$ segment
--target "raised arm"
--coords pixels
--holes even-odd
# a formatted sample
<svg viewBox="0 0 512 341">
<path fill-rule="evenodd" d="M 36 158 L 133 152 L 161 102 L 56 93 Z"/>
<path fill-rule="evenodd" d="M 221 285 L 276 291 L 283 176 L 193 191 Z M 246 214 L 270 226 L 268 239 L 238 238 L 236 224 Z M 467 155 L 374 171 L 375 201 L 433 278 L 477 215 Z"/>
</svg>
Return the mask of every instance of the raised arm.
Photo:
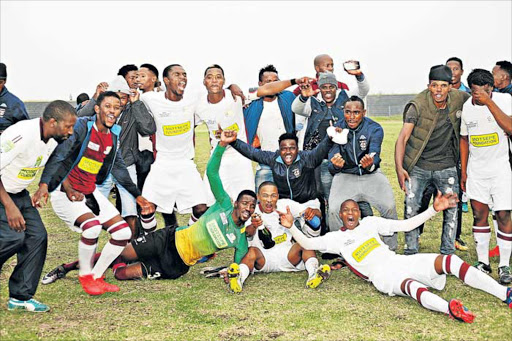
<svg viewBox="0 0 512 341">
<path fill-rule="evenodd" d="M 305 83 L 310 83 L 311 79 L 307 77 L 300 78 L 288 80 L 277 81 L 268 83 L 257 88 L 256 97 L 270 96 L 274 95 L 282 91 L 291 86 L 296 84 L 301 85 Z"/>
<path fill-rule="evenodd" d="M 512 116 L 508 116 L 492 99 L 487 92 L 482 89 L 477 89 L 471 94 L 476 102 L 487 106 L 500 128 L 504 130 L 509 136 L 512 135 Z M 510 107 L 504 110 L 510 110 Z"/>
<path fill-rule="evenodd" d="M 208 162 L 206 171 L 212 192 L 217 202 L 223 207 L 231 206 L 231 201 L 229 196 L 223 187 L 222 182 L 220 178 L 219 171 L 221 160 L 227 145 L 226 138 L 223 139 L 221 135 L 221 140 L 214 150 Z M 222 135 L 225 137 L 234 133 L 236 138 L 236 132 L 227 131 L 223 131 Z"/>
</svg>

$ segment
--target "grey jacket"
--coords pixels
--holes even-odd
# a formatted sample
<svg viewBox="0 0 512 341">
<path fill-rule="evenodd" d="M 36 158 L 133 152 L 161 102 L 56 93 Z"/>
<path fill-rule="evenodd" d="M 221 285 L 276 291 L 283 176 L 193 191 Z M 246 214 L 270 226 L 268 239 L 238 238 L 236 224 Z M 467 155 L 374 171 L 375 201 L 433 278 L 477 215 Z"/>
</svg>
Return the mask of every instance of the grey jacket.
<svg viewBox="0 0 512 341">
<path fill-rule="evenodd" d="M 133 103 L 128 103 L 121 114 L 117 124 L 121 126 L 120 143 L 120 148 L 122 156 L 127 167 L 137 162 L 140 154 L 138 139 L 138 135 L 147 136 L 154 134 L 156 131 L 156 127 L 154 119 L 145 106 L 139 99 Z M 96 104 L 96 100 L 92 98 L 83 108 L 78 111 L 78 116 L 91 116 L 95 114 L 94 107 Z"/>
</svg>

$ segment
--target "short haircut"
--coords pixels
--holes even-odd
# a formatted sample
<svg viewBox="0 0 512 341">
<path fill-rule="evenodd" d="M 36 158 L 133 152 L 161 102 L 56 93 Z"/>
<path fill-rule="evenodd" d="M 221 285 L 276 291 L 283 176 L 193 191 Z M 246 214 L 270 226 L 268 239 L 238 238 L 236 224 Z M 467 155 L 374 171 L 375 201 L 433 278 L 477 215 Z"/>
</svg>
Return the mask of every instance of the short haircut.
<svg viewBox="0 0 512 341">
<path fill-rule="evenodd" d="M 89 100 L 90 98 L 88 94 L 86 93 L 80 93 L 82 94 L 78 95 L 76 100 L 77 104 L 78 105 L 85 101 Z"/>
<path fill-rule="evenodd" d="M 263 78 L 263 74 L 266 72 L 272 72 L 278 74 L 278 72 L 276 68 L 271 64 L 268 65 L 260 69 L 259 74 L 259 81 L 261 82 Z"/>
<path fill-rule="evenodd" d="M 503 61 L 499 61 L 495 64 L 498 66 L 508 74 L 509 78 L 512 78 L 512 63 L 508 61 L 504 60 Z"/>
<path fill-rule="evenodd" d="M 158 80 L 159 74 L 158 70 L 154 65 L 146 63 L 140 66 L 140 68 L 146 68 L 152 72 L 156 77 Z"/>
<path fill-rule="evenodd" d="M 340 212 L 342 208 L 346 203 L 351 202 L 355 203 L 358 207 L 360 209 L 359 205 L 355 200 L 351 199 L 346 199 L 348 200 L 343 201 L 340 206 Z"/>
<path fill-rule="evenodd" d="M 272 186 L 276 188 L 277 188 L 277 185 L 272 181 L 265 181 L 261 183 L 258 188 L 258 193 L 263 187 L 268 186 Z"/>
<path fill-rule="evenodd" d="M 168 78 L 168 74 L 171 69 L 176 66 L 183 67 L 179 64 L 171 64 L 167 66 L 163 71 L 162 77 L 164 77 Z"/>
<path fill-rule="evenodd" d="M 492 73 L 487 70 L 481 69 L 475 69 L 471 71 L 467 78 L 468 84 L 468 86 L 471 88 L 472 85 L 483 86 L 487 84 L 488 85 L 492 87 L 494 86 L 494 78 L 492 74 Z"/>
<path fill-rule="evenodd" d="M 245 190 L 241 191 L 238 195 L 236 200 L 237 202 L 245 195 L 253 197 L 257 202 L 257 197 L 254 191 L 245 189 L 247 190 Z"/>
<path fill-rule="evenodd" d="M 119 69 L 118 74 L 119 75 L 123 76 L 121 77 L 126 77 L 127 74 L 131 71 L 138 71 L 138 67 L 132 64 L 127 64 L 129 65 L 125 65 Z"/>
<path fill-rule="evenodd" d="M 359 97 L 354 95 L 347 99 L 343 104 L 344 107 L 348 102 L 357 102 L 361 103 L 363 110 L 365 109 L 365 105 L 363 100 Z"/>
<path fill-rule="evenodd" d="M 298 138 L 295 133 L 285 133 L 281 135 L 280 134 L 279 141 L 279 145 L 282 141 L 287 140 L 294 140 L 298 145 Z"/>
<path fill-rule="evenodd" d="M 208 71 L 208 70 L 213 69 L 220 69 L 223 77 L 224 77 L 224 71 L 222 67 L 220 65 L 216 64 L 213 64 L 209 66 L 205 69 L 204 76 L 205 78 L 206 76 L 206 75 Z"/>
<path fill-rule="evenodd" d="M 76 110 L 74 109 L 72 105 L 65 101 L 61 100 L 56 100 L 48 104 L 43 113 L 42 118 L 43 116 L 43 121 L 47 122 L 52 118 L 58 122 L 64 119 L 65 116 L 70 115 L 77 116 Z"/>
<path fill-rule="evenodd" d="M 445 64 L 446 64 L 451 61 L 454 61 L 459 63 L 462 71 L 463 69 L 463 63 L 461 59 L 457 57 L 452 57 L 448 59 Z"/>
<path fill-rule="evenodd" d="M 102 93 L 101 93 L 96 100 L 96 105 L 100 106 L 103 100 L 107 97 L 114 97 L 120 100 L 120 98 L 117 94 L 116 92 L 110 91 L 106 91 Z"/>
</svg>

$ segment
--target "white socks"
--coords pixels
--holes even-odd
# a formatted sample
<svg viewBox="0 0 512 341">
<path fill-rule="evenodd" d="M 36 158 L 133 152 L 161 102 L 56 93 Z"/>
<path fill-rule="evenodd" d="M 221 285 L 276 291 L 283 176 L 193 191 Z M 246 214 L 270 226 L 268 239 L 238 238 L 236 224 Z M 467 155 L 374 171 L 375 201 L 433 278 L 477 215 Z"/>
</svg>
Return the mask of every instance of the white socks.
<svg viewBox="0 0 512 341">
<path fill-rule="evenodd" d="M 79 276 L 83 276 L 86 275 L 91 274 L 92 270 L 94 256 L 96 251 L 97 244 L 91 245 L 85 244 L 81 239 L 78 246 L 79 266 Z"/>
<path fill-rule="evenodd" d="M 121 221 L 110 226 L 107 231 L 111 234 L 111 238 L 107 244 L 104 247 L 98 260 L 96 264 L 92 270 L 93 275 L 95 279 L 102 277 L 104 273 L 108 267 L 121 253 L 127 244 L 131 236 L 131 231 L 128 225 L 125 221 Z"/>
<path fill-rule="evenodd" d="M 305 263 L 305 267 L 308 274 L 308 278 L 312 278 L 316 273 L 317 269 L 319 265 L 318 259 L 315 257 L 310 257 Z"/>
<path fill-rule="evenodd" d="M 426 286 L 416 281 L 408 278 L 405 282 L 405 294 L 418 301 L 418 303 L 427 309 L 447 314 L 449 313 L 448 302 L 442 298 L 432 293 L 428 290 Z"/>
<path fill-rule="evenodd" d="M 497 231 L 497 244 L 499 247 L 500 256 L 499 263 L 499 267 L 505 266 L 509 266 L 511 254 L 512 252 L 512 234 L 507 234 L 501 231 Z"/>
<path fill-rule="evenodd" d="M 490 226 L 473 226 L 473 233 L 475 241 L 478 260 L 479 261 L 489 266 L 489 244 L 491 235 Z"/>
<path fill-rule="evenodd" d="M 244 283 L 248 276 L 249 276 L 250 272 L 249 268 L 246 264 L 242 263 L 240 265 L 239 263 L 240 277 L 240 284 L 243 286 Z"/>
</svg>

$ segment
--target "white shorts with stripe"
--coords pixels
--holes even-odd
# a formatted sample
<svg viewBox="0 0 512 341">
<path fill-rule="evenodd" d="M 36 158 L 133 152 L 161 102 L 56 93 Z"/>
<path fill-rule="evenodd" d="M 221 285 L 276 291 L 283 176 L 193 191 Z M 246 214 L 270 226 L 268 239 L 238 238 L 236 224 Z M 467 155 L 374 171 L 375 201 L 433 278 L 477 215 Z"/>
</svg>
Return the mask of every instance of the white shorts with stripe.
<svg viewBox="0 0 512 341">
<path fill-rule="evenodd" d="M 56 190 L 51 193 L 51 203 L 54 210 L 58 217 L 62 220 L 75 232 L 81 233 L 82 231 L 79 227 L 75 226 L 75 221 L 81 216 L 87 213 L 92 213 L 91 209 L 85 205 L 86 200 L 85 198 L 81 201 L 70 201 L 64 192 L 60 191 L 60 185 Z M 92 194 L 95 198 L 100 208 L 100 212 L 97 218 L 101 224 L 106 222 L 120 214 L 113 204 L 96 188 Z"/>
<path fill-rule="evenodd" d="M 146 179 L 142 193 L 143 197 L 157 206 L 157 211 L 164 213 L 172 213 L 174 209 L 175 205 L 180 213 L 191 213 L 191 208 L 199 204 L 206 204 L 207 200 L 205 186 L 193 160 L 172 160 L 165 157 L 165 154 L 159 153 L 156 158 Z"/>
<path fill-rule="evenodd" d="M 403 296 L 404 294 L 401 289 L 401 285 L 404 280 L 410 278 L 415 280 L 429 287 L 439 290 L 443 289 L 446 283 L 446 275 L 441 275 L 436 272 L 434 267 L 434 263 L 439 254 L 419 254 L 410 255 L 395 255 L 382 262 L 376 270 L 372 271 L 369 278 L 377 290 L 390 296 L 400 295 Z"/>
<path fill-rule="evenodd" d="M 512 210 L 512 172 L 509 169 L 492 178 L 484 179 L 480 179 L 472 177 L 468 177 L 466 185 L 466 193 L 469 199 L 474 200 L 492 206 L 492 211 Z"/>
<path fill-rule="evenodd" d="M 289 242 L 278 244 L 268 250 L 258 246 L 258 248 L 262 253 L 265 259 L 265 264 L 261 270 L 254 269 L 254 273 L 263 272 L 261 273 L 280 272 L 290 272 L 301 271 L 305 270 L 305 266 L 303 260 L 296 266 L 290 263 L 288 259 L 288 254 L 293 244 Z"/>
</svg>

